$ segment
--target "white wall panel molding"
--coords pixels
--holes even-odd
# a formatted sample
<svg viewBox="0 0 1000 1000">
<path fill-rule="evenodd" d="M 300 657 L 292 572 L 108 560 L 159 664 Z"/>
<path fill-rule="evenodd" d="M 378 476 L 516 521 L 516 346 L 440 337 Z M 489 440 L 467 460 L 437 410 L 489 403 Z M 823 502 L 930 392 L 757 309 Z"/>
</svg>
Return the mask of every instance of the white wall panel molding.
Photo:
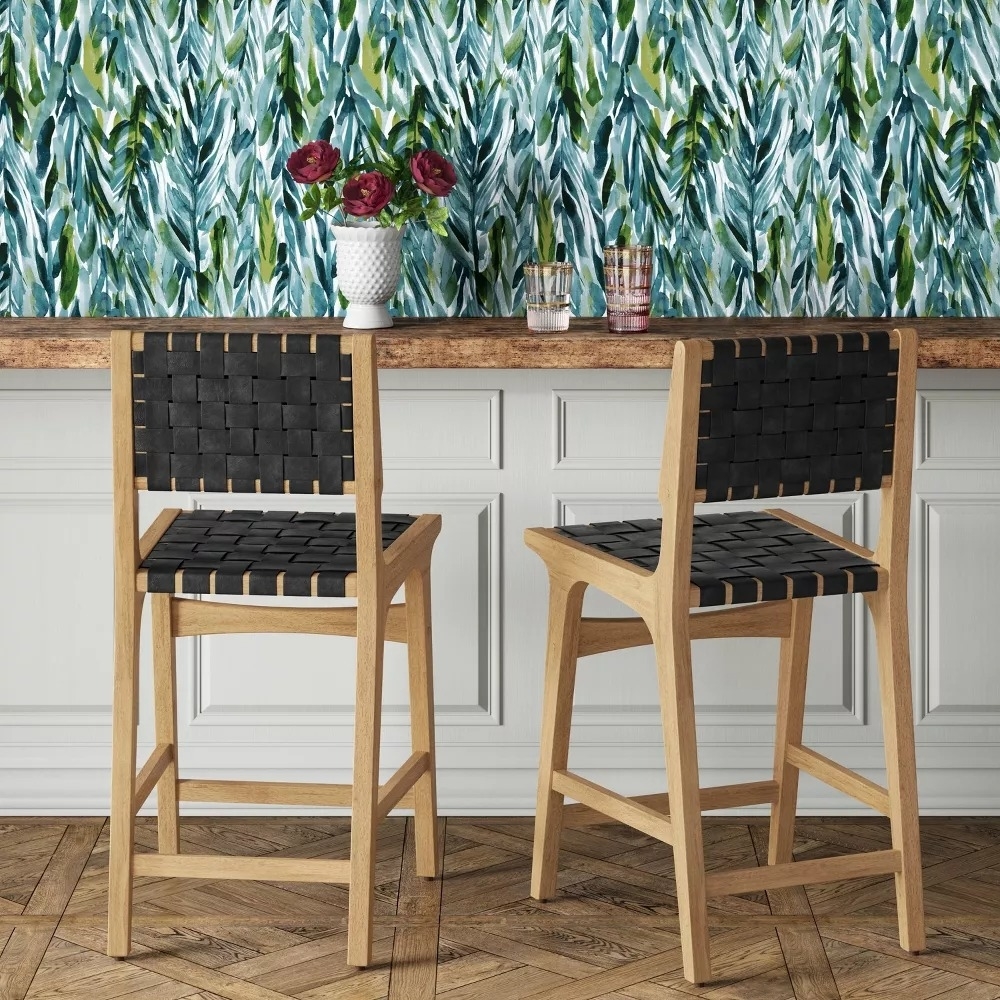
<svg viewBox="0 0 1000 1000">
<path fill-rule="evenodd" d="M 0 427 L 6 430 L 0 434 L 0 471 L 26 469 L 50 469 L 70 471 L 80 469 L 110 469 L 110 401 L 108 392 L 94 389 L 67 390 L 0 389 Z"/>
<path fill-rule="evenodd" d="M 388 470 L 499 470 L 501 466 L 501 444 L 502 394 L 499 389 L 393 389 L 380 390 L 384 469 Z"/>
<path fill-rule="evenodd" d="M 946 470 L 951 471 L 1000 470 L 1000 390 L 938 390 L 926 389 L 918 393 L 918 405 L 920 432 L 917 437 L 917 467 L 924 471 Z"/>
<path fill-rule="evenodd" d="M 105 727 L 110 724 L 111 634 L 110 608 L 112 564 L 109 542 L 112 504 L 110 494 L 63 491 L 57 494 L 0 493 L 0 545 L 5 571 L 0 577 L 0 605 L 3 609 L 3 669 L 0 673 L 0 727 Z"/>
<path fill-rule="evenodd" d="M 555 448 L 553 467 L 558 470 L 657 470 L 660 464 L 666 409 L 667 392 L 663 390 L 623 389 L 560 389 L 552 393 L 553 437 Z"/>
<path fill-rule="evenodd" d="M 406 513 L 442 512 L 445 525 L 436 547 L 432 579 L 434 616 L 455 615 L 459 621 L 435 629 L 436 718 L 439 726 L 499 726 L 502 673 L 500 603 L 501 575 L 499 494 L 383 495 L 383 510 Z M 279 636 L 210 636 L 192 639 L 186 644 L 192 677 L 189 725 L 201 727 L 238 726 L 308 727 L 353 727 L 355 639 L 283 635 Z M 384 724 L 408 725 L 408 702 L 393 700 L 407 693 L 405 646 L 392 643 L 386 645 Z M 266 504 L 270 509 L 351 510 L 354 504 L 339 498 L 269 497 Z M 200 501 L 198 506 L 217 507 L 219 503 Z M 330 601 L 331 606 L 354 602 Z"/>
<path fill-rule="evenodd" d="M 917 597 L 913 624 L 916 638 L 917 714 L 919 725 L 1000 726 L 1000 672 L 997 655 L 1000 648 L 1000 617 L 997 613 L 1000 591 L 995 584 L 996 569 L 1000 562 L 1000 493 L 923 492 L 917 495 L 916 526 L 916 561 Z"/>
<path fill-rule="evenodd" d="M 806 720 L 808 724 L 863 726 L 866 720 L 867 614 L 862 598 L 856 596 L 816 601 Z M 778 639 L 735 640 L 704 640 L 693 644 L 698 725 L 724 727 L 773 726 L 776 707 L 772 697 L 777 681 Z M 660 727 L 661 721 L 651 647 L 585 659 L 580 664 L 574 718 L 578 726 L 617 726 Z M 602 493 L 553 496 L 555 525 L 660 516 L 660 509 L 653 494 Z M 781 507 L 811 519 L 862 544 L 865 533 L 865 498 L 854 493 L 804 498 L 783 498 Z M 593 591 L 587 595 L 586 615 L 630 615 L 626 607 Z M 775 507 L 774 502 L 699 505 L 699 512 Z"/>
</svg>

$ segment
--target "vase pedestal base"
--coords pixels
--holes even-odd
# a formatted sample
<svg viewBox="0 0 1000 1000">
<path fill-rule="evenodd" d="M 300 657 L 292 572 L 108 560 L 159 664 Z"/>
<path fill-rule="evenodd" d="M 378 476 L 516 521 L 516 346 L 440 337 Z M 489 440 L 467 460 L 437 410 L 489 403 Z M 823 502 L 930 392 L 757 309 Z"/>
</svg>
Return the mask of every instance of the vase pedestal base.
<svg viewBox="0 0 1000 1000">
<path fill-rule="evenodd" d="M 394 326 L 386 304 L 350 303 L 347 308 L 343 323 L 344 327 L 350 329 L 371 329 L 388 328 Z"/>
</svg>

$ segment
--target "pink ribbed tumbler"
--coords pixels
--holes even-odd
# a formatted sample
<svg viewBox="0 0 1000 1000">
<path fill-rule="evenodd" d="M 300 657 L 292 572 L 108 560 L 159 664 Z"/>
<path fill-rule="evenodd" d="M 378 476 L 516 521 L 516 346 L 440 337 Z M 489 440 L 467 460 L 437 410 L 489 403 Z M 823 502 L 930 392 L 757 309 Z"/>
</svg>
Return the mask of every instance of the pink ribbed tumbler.
<svg viewBox="0 0 1000 1000">
<path fill-rule="evenodd" d="M 604 249 L 605 283 L 609 330 L 613 332 L 639 332 L 647 330 L 651 304 L 652 246 L 609 246 Z"/>
</svg>

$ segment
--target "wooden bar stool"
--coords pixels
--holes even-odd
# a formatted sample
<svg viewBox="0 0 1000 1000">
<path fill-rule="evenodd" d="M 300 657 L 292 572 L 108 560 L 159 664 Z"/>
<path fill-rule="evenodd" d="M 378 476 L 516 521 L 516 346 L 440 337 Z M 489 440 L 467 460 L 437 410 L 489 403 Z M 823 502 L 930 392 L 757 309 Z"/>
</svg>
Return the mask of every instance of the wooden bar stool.
<svg viewBox="0 0 1000 1000">
<path fill-rule="evenodd" d="M 430 561 L 441 517 L 381 514 L 382 472 L 376 365 L 372 335 L 121 332 L 112 333 L 112 378 L 115 551 L 115 648 L 108 955 L 124 958 L 131 950 L 132 876 L 349 883 L 348 963 L 362 967 L 371 963 L 376 828 L 395 805 L 410 805 L 415 809 L 416 870 L 421 876 L 438 876 L 431 644 Z M 175 667 L 175 639 L 182 636 L 268 632 L 358 636 L 353 785 L 187 780 L 178 778 Z M 183 800 L 352 807 L 350 860 L 304 860 L 180 854 L 178 802 Z M 165 509 L 140 539 L 137 518 L 137 490 L 329 495 L 356 494 L 356 514 Z M 413 755 L 383 786 L 378 785 L 384 640 L 408 644 Z M 156 749 L 136 775 L 139 628 L 145 595 L 152 603 Z M 191 599 L 202 594 L 283 597 L 357 597 L 357 608 L 264 607 Z M 158 854 L 134 853 L 134 816 L 155 787 L 158 793 Z M 405 586 L 405 604 L 390 604 L 399 587 Z"/>
<path fill-rule="evenodd" d="M 595 811 L 673 845 L 685 978 L 702 985 L 711 977 L 707 897 L 887 873 L 895 875 L 900 945 L 914 953 L 925 947 L 906 599 L 917 337 L 914 330 L 684 341 L 675 350 L 659 491 L 662 519 L 527 530 L 526 543 L 545 560 L 551 585 L 532 894 L 540 900 L 554 897 L 564 809 Z M 651 643 L 656 653 L 670 795 L 622 797 L 566 770 L 577 658 Z M 813 598 L 864 592 L 877 638 L 888 786 L 883 788 L 801 744 Z M 721 636 L 781 637 L 774 775 L 767 781 L 700 789 L 699 784 L 690 640 Z M 799 770 L 803 770 L 889 817 L 893 849 L 797 863 L 791 861 Z M 781 510 L 694 515 L 694 503 L 881 489 L 881 522 L 874 552 Z M 770 802 L 769 866 L 728 872 L 704 872 L 701 811 Z M 586 586 L 593 585 L 635 609 L 639 618 L 582 619 Z M 582 804 L 565 808 L 565 795 Z"/>
</svg>

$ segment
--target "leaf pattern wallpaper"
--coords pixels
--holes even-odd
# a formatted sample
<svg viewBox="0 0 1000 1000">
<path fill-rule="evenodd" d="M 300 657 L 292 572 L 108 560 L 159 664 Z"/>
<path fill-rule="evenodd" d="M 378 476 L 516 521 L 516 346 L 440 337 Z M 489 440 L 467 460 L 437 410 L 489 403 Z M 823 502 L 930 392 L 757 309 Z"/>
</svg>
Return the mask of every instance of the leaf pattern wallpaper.
<svg viewBox="0 0 1000 1000">
<path fill-rule="evenodd" d="M 450 154 L 460 175 L 445 240 L 415 230 L 406 235 L 403 281 L 394 308 L 405 314 L 505 315 L 523 310 L 522 264 L 534 255 L 563 255 L 576 265 L 575 313 L 602 314 L 601 247 L 618 239 L 645 240 L 655 246 L 654 312 L 665 315 L 1000 314 L 1000 72 L 1000 0 L 0 0 L 0 315 L 314 315 L 339 311 L 333 239 L 326 220 L 297 221 L 300 193 L 282 168 L 291 149 L 318 136 L 352 151 L 373 131 L 400 145 L 416 137 Z"/>
</svg>

